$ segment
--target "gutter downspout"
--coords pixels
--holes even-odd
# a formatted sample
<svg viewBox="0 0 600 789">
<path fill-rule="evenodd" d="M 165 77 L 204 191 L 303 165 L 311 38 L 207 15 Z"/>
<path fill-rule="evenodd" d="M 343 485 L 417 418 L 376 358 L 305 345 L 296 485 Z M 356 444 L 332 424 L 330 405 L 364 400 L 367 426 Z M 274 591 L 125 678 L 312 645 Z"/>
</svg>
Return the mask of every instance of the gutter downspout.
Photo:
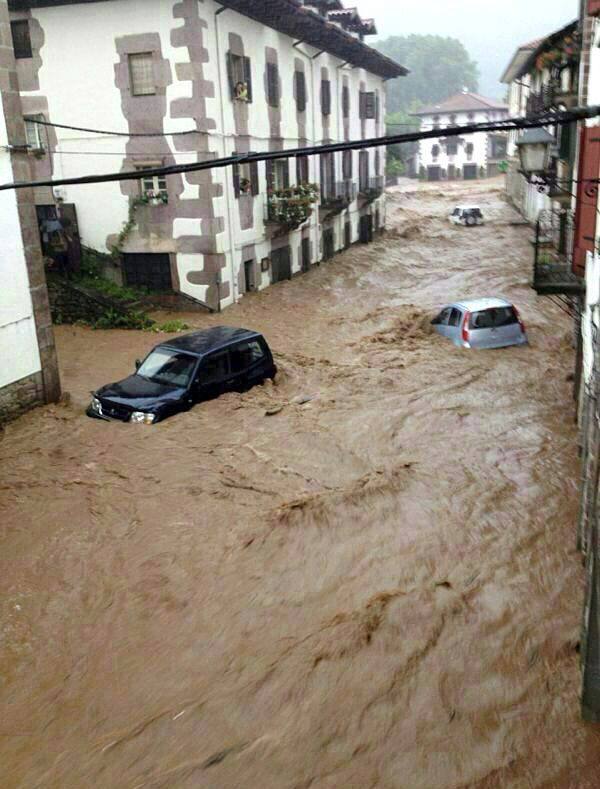
<svg viewBox="0 0 600 789">
<path fill-rule="evenodd" d="M 314 75 L 314 61 L 322 52 L 317 53 L 315 56 L 311 56 L 300 49 L 299 44 L 302 42 L 298 42 L 298 46 L 295 46 L 297 52 L 305 57 L 310 65 L 311 89 L 312 136 L 312 142 L 313 146 L 317 145 L 316 134 L 316 95 Z M 310 225 L 313 232 L 313 242 L 314 252 L 317 258 L 319 258 L 320 241 L 319 226 L 320 228 L 318 208 L 317 206 L 316 215 L 316 222 Z M 314 183 L 320 182 L 320 176 L 317 178 L 315 173 Z"/>
<path fill-rule="evenodd" d="M 237 291 L 238 287 L 235 275 L 235 237 L 233 227 L 233 218 L 234 214 L 232 200 L 232 184 L 227 170 L 224 177 L 224 192 L 226 200 L 227 214 L 227 221 L 230 251 L 230 262 L 231 292 L 234 304 L 238 302 L 239 295 Z M 218 20 L 219 15 L 228 9 L 222 5 L 214 14 L 215 36 L 217 60 L 217 70 L 219 94 L 220 99 L 219 103 L 220 107 L 222 140 L 223 144 L 223 156 L 229 155 L 226 150 L 227 138 L 225 126 L 225 116 L 223 82 L 221 68 L 221 57 L 220 36 Z M 221 270 L 218 270 L 217 277 L 218 311 L 221 312 Z"/>
</svg>

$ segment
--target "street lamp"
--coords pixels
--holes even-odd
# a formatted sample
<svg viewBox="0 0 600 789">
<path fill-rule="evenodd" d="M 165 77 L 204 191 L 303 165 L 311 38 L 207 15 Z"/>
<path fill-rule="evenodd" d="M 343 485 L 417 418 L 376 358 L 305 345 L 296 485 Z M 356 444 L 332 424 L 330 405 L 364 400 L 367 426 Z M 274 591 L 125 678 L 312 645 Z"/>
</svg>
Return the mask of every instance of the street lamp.
<svg viewBox="0 0 600 789">
<path fill-rule="evenodd" d="M 556 142 L 554 137 L 542 127 L 526 130 L 516 143 L 518 149 L 522 173 L 530 183 L 543 182 L 548 175 L 550 168 L 552 155 Z"/>
</svg>

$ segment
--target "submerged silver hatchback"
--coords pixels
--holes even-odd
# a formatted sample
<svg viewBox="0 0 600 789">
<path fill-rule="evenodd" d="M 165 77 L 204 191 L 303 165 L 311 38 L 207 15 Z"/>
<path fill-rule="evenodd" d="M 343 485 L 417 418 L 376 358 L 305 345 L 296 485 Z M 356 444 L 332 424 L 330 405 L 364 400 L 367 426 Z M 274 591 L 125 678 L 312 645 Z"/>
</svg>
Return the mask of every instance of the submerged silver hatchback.
<svg viewBox="0 0 600 789">
<path fill-rule="evenodd" d="M 437 332 L 451 339 L 457 346 L 466 348 L 487 349 L 527 344 L 527 337 L 524 325 L 517 310 L 511 302 L 497 298 L 482 298 L 462 301 L 446 305 L 431 323 Z"/>
</svg>

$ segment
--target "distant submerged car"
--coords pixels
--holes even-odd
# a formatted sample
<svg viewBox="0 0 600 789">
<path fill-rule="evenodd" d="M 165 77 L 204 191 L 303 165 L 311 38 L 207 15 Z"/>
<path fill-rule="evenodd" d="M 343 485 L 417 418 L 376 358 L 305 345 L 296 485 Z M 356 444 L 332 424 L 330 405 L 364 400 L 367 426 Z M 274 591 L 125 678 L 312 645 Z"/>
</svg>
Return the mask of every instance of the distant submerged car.
<svg viewBox="0 0 600 789">
<path fill-rule="evenodd" d="M 447 304 L 431 322 L 438 333 L 449 338 L 457 346 L 466 348 L 483 349 L 499 348 L 514 345 L 522 345 L 528 343 L 525 327 L 516 308 L 509 301 L 498 298 L 479 298 Z"/>
<path fill-rule="evenodd" d="M 149 424 L 160 421 L 173 414 L 190 409 L 195 403 L 214 398 L 227 391 L 244 391 L 268 378 L 273 378 L 277 371 L 269 346 L 263 336 L 257 332 L 234 327 L 214 327 L 181 336 L 157 345 L 142 362 L 136 361 L 136 372 L 121 381 L 103 386 L 93 394 L 92 401 L 86 412 L 88 416 L 100 419 Z"/>
<path fill-rule="evenodd" d="M 480 208 L 477 206 L 471 205 L 469 206 L 457 206 L 448 218 L 452 224 L 471 226 L 480 225 L 484 225 L 484 218 Z"/>
</svg>

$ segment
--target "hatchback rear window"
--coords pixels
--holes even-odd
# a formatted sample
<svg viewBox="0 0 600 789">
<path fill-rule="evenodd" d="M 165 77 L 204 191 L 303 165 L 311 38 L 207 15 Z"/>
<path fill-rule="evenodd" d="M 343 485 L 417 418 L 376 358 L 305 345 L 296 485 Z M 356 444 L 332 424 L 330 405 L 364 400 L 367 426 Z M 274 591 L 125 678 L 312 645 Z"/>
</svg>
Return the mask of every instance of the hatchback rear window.
<svg viewBox="0 0 600 789">
<path fill-rule="evenodd" d="M 501 307 L 497 308 L 490 308 L 485 310 L 472 313 L 470 319 L 470 329 L 485 329 L 496 328 L 517 323 L 518 319 L 513 307 Z"/>
</svg>

